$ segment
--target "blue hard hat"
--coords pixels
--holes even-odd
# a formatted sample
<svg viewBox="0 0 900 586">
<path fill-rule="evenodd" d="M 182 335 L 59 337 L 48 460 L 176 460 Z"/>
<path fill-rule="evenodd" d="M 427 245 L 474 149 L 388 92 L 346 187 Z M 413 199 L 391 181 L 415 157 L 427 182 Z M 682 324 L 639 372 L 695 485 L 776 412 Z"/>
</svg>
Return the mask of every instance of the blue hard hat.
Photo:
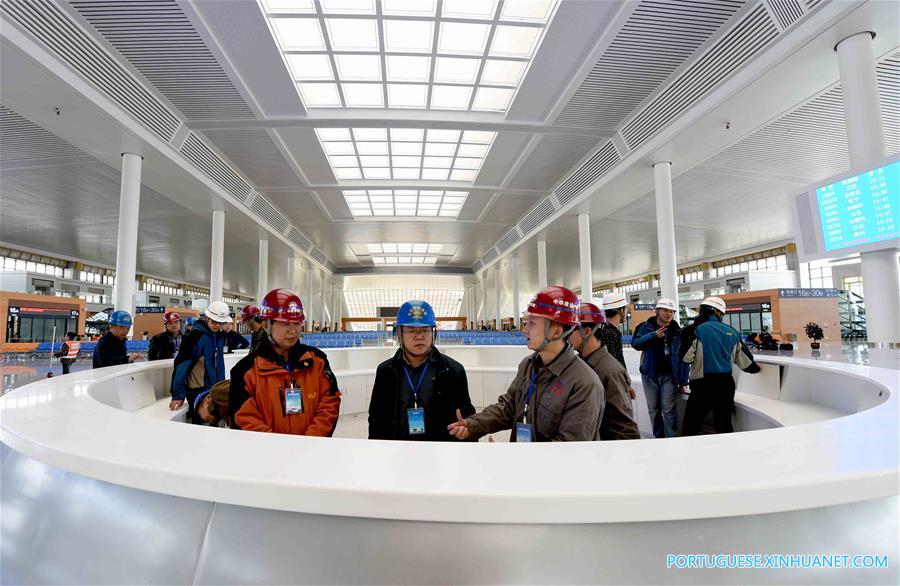
<svg viewBox="0 0 900 586">
<path fill-rule="evenodd" d="M 430 304 L 422 300 L 411 300 L 404 303 L 400 308 L 397 316 L 396 325 L 399 326 L 424 327 L 432 327 L 436 326 L 436 316 Z"/>
<path fill-rule="evenodd" d="M 196 321 L 194 317 L 188 317 L 187 319 L 186 317 L 185 323 L 186 325 L 193 326 L 195 322 Z"/>
<path fill-rule="evenodd" d="M 131 327 L 133 322 L 131 315 L 127 311 L 121 310 L 117 310 L 112 313 L 109 319 L 109 325 L 120 326 L 124 326 Z"/>
</svg>

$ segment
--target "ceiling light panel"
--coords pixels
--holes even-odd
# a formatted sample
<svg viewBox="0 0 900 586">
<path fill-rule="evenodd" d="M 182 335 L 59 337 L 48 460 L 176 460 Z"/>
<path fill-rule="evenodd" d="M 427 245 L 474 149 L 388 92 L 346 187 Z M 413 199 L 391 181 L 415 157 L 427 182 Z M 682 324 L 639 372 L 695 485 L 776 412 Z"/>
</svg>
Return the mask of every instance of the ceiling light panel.
<svg viewBox="0 0 900 586">
<path fill-rule="evenodd" d="M 432 217 L 457 218 L 469 192 L 463 191 L 428 190 L 344 190 L 343 194 L 348 207 L 354 217 L 386 216 L 395 217 Z M 379 243 L 368 245 L 371 253 L 407 253 L 438 254 L 444 245 L 429 245 L 425 248 L 418 244 Z"/>
<path fill-rule="evenodd" d="M 505 113 L 509 108 L 557 8 L 558 0 L 527 0 L 502 2 L 494 0 L 353 0 L 260 0 L 260 5 L 270 23 L 271 31 L 285 58 L 288 73 L 294 80 L 306 108 L 372 108 L 476 111 Z"/>
<path fill-rule="evenodd" d="M 463 131 L 451 129 L 377 128 L 323 128 L 315 130 L 337 179 L 374 179 L 453 181 L 474 182 L 497 133 L 482 131 Z M 466 193 L 449 191 L 445 204 L 453 204 L 423 215 L 438 215 L 438 211 L 459 211 Z M 408 192 L 384 190 L 382 193 L 367 192 L 376 195 L 419 196 L 420 192 L 413 190 Z M 413 206 L 418 200 L 407 199 L 402 207 Z M 433 193 L 423 192 L 426 196 L 444 196 L 443 191 Z M 353 196 L 365 195 L 352 190 L 344 193 Z M 393 215 L 421 215 L 416 208 L 415 213 Z M 425 202 L 434 203 L 434 197 Z"/>
</svg>

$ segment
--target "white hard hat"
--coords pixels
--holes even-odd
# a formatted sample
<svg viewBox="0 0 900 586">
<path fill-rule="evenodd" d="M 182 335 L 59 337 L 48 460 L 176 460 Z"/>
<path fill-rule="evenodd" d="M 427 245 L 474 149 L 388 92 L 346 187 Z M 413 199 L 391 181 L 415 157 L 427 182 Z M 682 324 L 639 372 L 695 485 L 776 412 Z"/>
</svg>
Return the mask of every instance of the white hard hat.
<svg viewBox="0 0 900 586">
<path fill-rule="evenodd" d="M 725 302 L 719 297 L 715 296 L 711 296 L 706 298 L 702 301 L 700 305 L 705 305 L 713 308 L 723 313 L 727 312 Z"/>
<path fill-rule="evenodd" d="M 613 292 L 612 293 L 608 293 L 603 296 L 602 304 L 603 310 L 616 309 L 624 307 L 629 304 L 628 303 L 623 293 Z"/>
<path fill-rule="evenodd" d="M 662 298 L 658 300 L 658 301 L 655 307 L 657 309 L 666 309 L 674 311 L 677 311 L 677 307 L 676 303 L 672 300 L 667 298 Z"/>
<path fill-rule="evenodd" d="M 204 313 L 210 319 L 219 323 L 224 323 L 232 321 L 229 308 L 225 302 L 221 301 L 215 301 L 210 303 Z"/>
</svg>

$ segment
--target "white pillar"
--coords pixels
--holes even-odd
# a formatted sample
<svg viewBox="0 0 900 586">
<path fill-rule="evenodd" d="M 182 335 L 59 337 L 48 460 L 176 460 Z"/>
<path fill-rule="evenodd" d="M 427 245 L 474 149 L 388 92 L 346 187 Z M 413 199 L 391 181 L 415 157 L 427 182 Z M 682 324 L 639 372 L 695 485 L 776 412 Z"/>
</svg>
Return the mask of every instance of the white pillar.
<svg viewBox="0 0 900 586">
<path fill-rule="evenodd" d="M 258 275 L 257 298 L 257 302 L 261 302 L 268 291 L 268 240 L 259 240 L 258 257 Z"/>
<path fill-rule="evenodd" d="M 498 260 L 495 270 L 495 316 L 496 322 L 495 326 L 498 331 L 500 330 L 502 317 L 502 313 L 500 305 L 501 301 L 501 264 Z"/>
<path fill-rule="evenodd" d="M 142 156 L 131 153 L 122 153 L 122 159 L 116 265 L 116 280 L 113 303 L 115 310 L 124 310 L 134 315 L 134 303 L 138 230 L 141 178 Z"/>
<path fill-rule="evenodd" d="M 521 328 L 521 315 L 519 302 L 519 296 L 520 292 L 519 287 L 519 283 L 518 258 L 514 257 L 510 259 L 511 267 L 512 291 L 512 316 L 517 328 Z"/>
<path fill-rule="evenodd" d="M 581 299 L 588 302 L 592 296 L 592 269 L 590 235 L 590 215 L 587 213 L 580 213 L 578 217 L 579 248 L 580 264 L 581 290 Z"/>
<path fill-rule="evenodd" d="M 868 32 L 861 32 L 843 40 L 836 47 L 841 78 L 851 165 L 855 169 L 877 164 L 885 155 L 885 144 L 872 45 L 872 35 Z"/>
<path fill-rule="evenodd" d="M 548 286 L 547 267 L 546 241 L 544 238 L 540 238 L 537 242 L 538 252 L 538 287 L 540 291 Z"/>
<path fill-rule="evenodd" d="M 324 323 L 327 318 L 326 297 L 326 275 L 323 269 L 319 271 L 320 279 L 320 304 L 321 310 L 320 317 L 319 321 Z"/>
<path fill-rule="evenodd" d="M 306 292 L 305 299 L 301 298 L 304 302 L 304 307 L 306 315 L 306 320 L 308 325 L 308 329 L 311 329 L 311 325 L 315 318 L 314 312 L 313 301 L 314 298 L 312 293 L 313 289 L 313 271 L 311 266 L 307 266 L 306 273 Z"/>
<path fill-rule="evenodd" d="M 885 157 L 885 143 L 875 70 L 871 33 L 864 31 L 842 40 L 836 47 L 841 78 L 851 165 L 855 169 L 873 167 Z M 867 340 L 871 346 L 900 343 L 900 269 L 898 265 L 896 248 L 886 250 L 861 253 L 861 264 L 866 310 Z"/>
<path fill-rule="evenodd" d="M 483 271 L 481 276 L 480 285 L 480 299 L 481 303 L 479 308 L 478 317 L 480 321 L 487 321 L 486 310 L 487 297 L 486 294 L 486 285 L 487 271 Z"/>
<path fill-rule="evenodd" d="M 210 302 L 222 299 L 223 281 L 224 249 L 224 240 L 225 210 L 213 210 L 212 215 L 212 237 L 211 254 L 210 283 Z"/>
<path fill-rule="evenodd" d="M 674 215 L 671 175 L 671 162 L 663 161 L 653 164 L 655 184 L 656 217 L 660 279 L 660 297 L 674 300 L 676 307 L 680 305 L 678 299 L 678 285 L 675 242 Z M 678 319 L 678 310 L 675 317 Z"/>
</svg>

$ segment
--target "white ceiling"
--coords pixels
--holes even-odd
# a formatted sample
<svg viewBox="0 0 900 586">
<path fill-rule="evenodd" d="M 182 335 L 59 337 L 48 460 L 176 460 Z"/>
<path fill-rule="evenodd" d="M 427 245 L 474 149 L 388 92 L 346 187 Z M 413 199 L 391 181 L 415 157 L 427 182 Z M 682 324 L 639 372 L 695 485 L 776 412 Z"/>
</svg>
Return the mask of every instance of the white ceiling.
<svg viewBox="0 0 900 586">
<path fill-rule="evenodd" d="M 562 1 L 507 113 L 377 109 L 306 109 L 256 1 L 204 2 L 160 0 L 150 12 L 131 2 L 71 0 L 66 13 L 193 131 L 340 269 L 377 271 L 368 255 L 354 253 L 375 242 L 425 242 L 448 245 L 436 266 L 467 272 L 536 205 L 611 138 L 621 164 L 610 168 L 610 179 L 585 188 L 551 221 L 536 226 L 509 249 L 520 257 L 520 285 L 525 291 L 536 286 L 534 237 L 541 231 L 548 238 L 551 280 L 576 286 L 578 267 L 575 210 L 590 210 L 595 283 L 656 270 L 656 233 L 649 161 L 660 156 L 673 160 L 678 259 L 686 262 L 791 239 L 791 226 L 785 196 L 806 183 L 848 168 L 835 56 L 823 49 L 840 30 L 878 29 L 875 48 L 883 55 L 898 46 L 899 5 L 885 2 L 782 3 L 780 12 L 753 2 L 722 0 L 687 4 L 656 0 L 629 2 Z M 24 54 L 21 40 L 7 26 L 3 45 L 0 100 L 5 106 L 0 241 L 114 266 L 118 192 L 117 155 L 139 132 L 98 111 L 105 108 L 47 64 Z M 314 129 L 325 128 L 427 128 L 493 131 L 498 134 L 474 182 L 413 180 L 336 180 Z M 208 278 L 210 221 L 206 212 L 225 192 L 204 188 L 183 169 L 173 173 L 170 146 L 139 137 L 145 156 L 145 187 L 142 193 L 139 271 L 202 285 Z M 766 46 L 747 63 L 686 103 L 683 113 L 665 122 L 655 139 L 642 138 L 640 112 L 652 112 L 656 98 L 720 42 L 733 25 L 754 17 Z M 341 189 L 458 189 L 469 193 L 458 219 L 352 218 Z M 225 289 L 252 294 L 256 285 L 256 239 L 272 231 L 244 205 L 224 197 L 229 203 Z M 885 58 L 878 64 L 889 150 L 898 151 L 900 60 Z M 25 118 L 50 132 L 25 132 L 15 143 L 6 139 L 8 125 Z M 291 254 L 287 241 L 268 234 L 272 256 Z M 76 119 L 52 114 L 57 101 L 66 112 L 92 112 Z M 726 118 L 735 125 L 728 134 L 720 129 Z M 29 0 L 9 0 L 4 10 Z M 270 274 L 283 268 L 273 259 Z"/>
</svg>

